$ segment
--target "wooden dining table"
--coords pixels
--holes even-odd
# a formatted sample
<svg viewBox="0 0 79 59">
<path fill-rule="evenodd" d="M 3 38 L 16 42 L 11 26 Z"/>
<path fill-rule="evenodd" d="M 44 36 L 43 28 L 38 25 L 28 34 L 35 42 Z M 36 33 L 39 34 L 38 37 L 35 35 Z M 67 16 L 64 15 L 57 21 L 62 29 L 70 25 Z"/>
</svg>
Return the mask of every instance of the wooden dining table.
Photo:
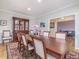
<svg viewBox="0 0 79 59">
<path fill-rule="evenodd" d="M 65 53 L 67 50 L 66 46 L 67 48 L 66 43 L 64 40 L 60 39 L 52 38 L 47 38 L 49 39 L 44 39 L 45 47 L 46 45 L 47 53 L 48 53 L 52 55 L 58 59 L 62 59 L 64 57 Z"/>
<path fill-rule="evenodd" d="M 41 39 L 44 41 L 46 48 L 47 53 L 52 55 L 53 56 L 57 58 L 55 59 L 62 59 L 64 56 L 67 50 L 67 48 L 66 41 L 63 39 L 58 39 L 51 37 L 47 38 L 49 37 L 41 36 L 31 35 L 32 38 L 36 38 Z"/>
</svg>

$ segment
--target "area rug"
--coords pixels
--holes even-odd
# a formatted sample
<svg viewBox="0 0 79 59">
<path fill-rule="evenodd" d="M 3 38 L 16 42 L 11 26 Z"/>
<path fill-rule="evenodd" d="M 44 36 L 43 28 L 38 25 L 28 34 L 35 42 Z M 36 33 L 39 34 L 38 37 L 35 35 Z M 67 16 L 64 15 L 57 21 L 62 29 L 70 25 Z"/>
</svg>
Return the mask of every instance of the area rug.
<svg viewBox="0 0 79 59">
<path fill-rule="evenodd" d="M 7 50 L 6 45 L 0 45 L 0 59 L 7 59 Z"/>
<path fill-rule="evenodd" d="M 18 43 L 10 43 L 7 45 L 8 51 L 8 55 L 9 57 L 7 58 L 12 59 L 24 59 L 20 54 L 18 50 Z"/>
</svg>

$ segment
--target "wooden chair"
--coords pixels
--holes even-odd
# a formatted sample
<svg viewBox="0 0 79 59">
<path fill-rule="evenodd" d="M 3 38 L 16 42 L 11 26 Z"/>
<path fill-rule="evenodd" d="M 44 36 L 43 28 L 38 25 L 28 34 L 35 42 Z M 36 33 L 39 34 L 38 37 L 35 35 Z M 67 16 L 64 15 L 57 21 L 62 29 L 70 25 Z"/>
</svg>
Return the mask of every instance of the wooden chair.
<svg viewBox="0 0 79 59">
<path fill-rule="evenodd" d="M 56 39 L 64 39 L 65 41 L 66 37 L 66 33 L 62 32 L 56 32 Z"/>
<path fill-rule="evenodd" d="M 77 51 L 70 51 L 66 52 L 64 59 L 79 59 L 79 52 Z"/>
<path fill-rule="evenodd" d="M 43 35 L 48 37 L 50 32 L 49 31 L 45 31 L 44 30 Z"/>
<path fill-rule="evenodd" d="M 28 34 L 23 34 L 21 35 L 24 46 L 25 47 L 23 47 L 26 52 L 26 55 L 29 55 L 27 54 L 35 48 L 31 45 L 29 44 L 28 43 L 28 38 L 29 38 Z M 28 56 L 27 57 L 28 59 Z"/>
<path fill-rule="evenodd" d="M 74 49 L 76 48 L 71 44 L 69 45 L 67 45 L 67 53 L 66 51 L 64 59 L 79 59 L 79 50 L 78 49 Z M 71 43 L 73 42 L 68 42 Z M 67 42 L 67 44 L 68 44 L 68 43 Z"/>
<path fill-rule="evenodd" d="M 21 52 L 22 56 L 26 58 L 27 59 L 28 59 L 28 40 L 26 40 L 26 36 L 22 33 L 21 34 L 21 41 L 23 46 L 21 46 Z"/>
<path fill-rule="evenodd" d="M 46 53 L 46 48 L 43 41 L 39 39 L 35 38 L 33 40 L 34 44 L 35 56 L 36 59 L 39 59 L 37 58 L 42 59 L 56 59 L 56 58 Z"/>
<path fill-rule="evenodd" d="M 2 39 L 4 45 L 4 42 L 10 42 L 12 40 L 12 36 L 11 35 L 10 30 L 3 30 Z"/>
<path fill-rule="evenodd" d="M 33 50 L 35 48 L 29 43 L 27 42 L 32 39 L 31 38 L 28 34 L 24 34 L 23 33 L 22 38 L 24 42 L 25 47 L 26 45 L 25 44 L 29 45 L 28 46 L 28 50 Z M 26 40 L 26 41 L 25 42 L 25 40 Z"/>
<path fill-rule="evenodd" d="M 21 32 L 17 33 L 18 43 L 18 47 L 20 53 L 21 50 L 21 45 L 23 45 L 23 43 L 21 41 L 21 33 L 19 33 Z"/>
</svg>

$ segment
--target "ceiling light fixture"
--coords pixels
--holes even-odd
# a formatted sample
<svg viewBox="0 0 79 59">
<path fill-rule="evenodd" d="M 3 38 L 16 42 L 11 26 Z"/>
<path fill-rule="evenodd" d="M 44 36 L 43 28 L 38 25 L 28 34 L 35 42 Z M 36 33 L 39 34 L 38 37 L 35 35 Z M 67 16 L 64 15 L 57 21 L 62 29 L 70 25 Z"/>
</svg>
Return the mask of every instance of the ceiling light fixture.
<svg viewBox="0 0 79 59">
<path fill-rule="evenodd" d="M 31 8 L 27 8 L 28 11 L 31 11 Z"/>
<path fill-rule="evenodd" d="M 37 0 L 39 3 L 43 1 L 41 0 Z"/>
</svg>

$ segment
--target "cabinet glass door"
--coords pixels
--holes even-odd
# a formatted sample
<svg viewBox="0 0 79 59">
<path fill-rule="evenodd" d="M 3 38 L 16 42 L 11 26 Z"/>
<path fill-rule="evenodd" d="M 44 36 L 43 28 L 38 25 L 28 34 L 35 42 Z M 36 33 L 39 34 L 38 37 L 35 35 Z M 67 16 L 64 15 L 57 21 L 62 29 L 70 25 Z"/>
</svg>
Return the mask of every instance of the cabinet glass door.
<svg viewBox="0 0 79 59">
<path fill-rule="evenodd" d="M 28 25 L 29 27 L 29 23 L 27 22 L 25 22 L 25 30 L 28 30 L 29 29 Z"/>
<path fill-rule="evenodd" d="M 24 30 L 24 21 L 20 21 L 20 30 Z"/>
<path fill-rule="evenodd" d="M 17 20 L 15 20 L 15 30 L 19 30 L 19 21 Z"/>
</svg>

